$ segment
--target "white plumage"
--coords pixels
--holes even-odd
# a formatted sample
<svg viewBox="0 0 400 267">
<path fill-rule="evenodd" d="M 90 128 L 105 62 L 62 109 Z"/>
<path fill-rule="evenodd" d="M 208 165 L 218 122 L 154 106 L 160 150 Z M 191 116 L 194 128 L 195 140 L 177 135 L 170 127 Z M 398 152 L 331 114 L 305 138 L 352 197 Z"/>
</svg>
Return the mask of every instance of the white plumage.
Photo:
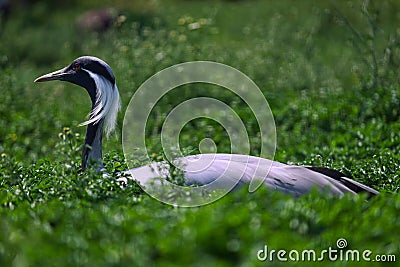
<svg viewBox="0 0 400 267">
<path fill-rule="evenodd" d="M 108 137 L 111 132 L 115 129 L 116 123 L 117 115 L 121 107 L 120 100 L 119 92 L 116 84 L 113 84 L 104 77 L 96 74 L 88 70 L 83 68 L 83 70 L 88 73 L 95 82 L 97 90 L 96 91 L 96 102 L 89 115 L 89 119 L 86 121 L 80 124 L 80 126 L 84 126 L 92 123 L 94 124 L 98 123 L 101 119 L 105 118 L 105 126 L 106 136 Z"/>
</svg>

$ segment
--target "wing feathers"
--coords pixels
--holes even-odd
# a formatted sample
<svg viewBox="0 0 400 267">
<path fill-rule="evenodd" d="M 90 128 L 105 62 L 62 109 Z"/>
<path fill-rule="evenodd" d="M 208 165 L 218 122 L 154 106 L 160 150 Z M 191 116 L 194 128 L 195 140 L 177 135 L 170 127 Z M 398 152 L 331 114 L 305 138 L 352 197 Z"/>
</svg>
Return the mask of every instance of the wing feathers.
<svg viewBox="0 0 400 267">
<path fill-rule="evenodd" d="M 226 185 L 229 186 L 235 183 L 237 187 L 251 182 L 251 179 L 262 179 L 265 186 L 277 190 L 297 196 L 305 194 L 315 188 L 322 192 L 327 192 L 336 195 L 342 195 L 346 193 L 355 194 L 361 192 L 367 192 L 372 195 L 378 194 L 379 192 L 360 183 L 345 177 L 341 172 L 321 167 L 297 166 L 292 166 L 261 158 L 244 155 L 218 154 L 203 154 L 177 159 L 186 163 L 184 175 L 186 185 L 206 185 L 214 182 L 218 187 Z M 153 179 L 168 175 L 168 164 L 162 163 L 153 164 L 128 171 L 135 179 L 144 184 Z M 167 171 L 152 171 L 155 166 L 162 166 Z"/>
</svg>

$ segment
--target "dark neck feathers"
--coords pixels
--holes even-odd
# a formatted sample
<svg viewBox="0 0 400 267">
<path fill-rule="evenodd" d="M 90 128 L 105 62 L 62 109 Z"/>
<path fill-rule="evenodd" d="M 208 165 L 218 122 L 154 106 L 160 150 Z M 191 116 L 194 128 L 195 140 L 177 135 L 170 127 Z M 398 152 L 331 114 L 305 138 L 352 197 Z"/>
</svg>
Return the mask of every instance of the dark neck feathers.
<svg viewBox="0 0 400 267">
<path fill-rule="evenodd" d="M 89 165 L 94 165 L 97 170 L 103 169 L 102 156 L 102 140 L 104 120 L 102 118 L 98 123 L 94 124 L 89 124 L 87 128 L 82 155 L 82 169 L 85 170 Z"/>
<path fill-rule="evenodd" d="M 82 161 L 81 166 L 83 170 L 92 165 L 95 166 L 96 170 L 99 170 L 103 168 L 102 157 L 102 141 L 104 122 L 104 118 L 96 123 L 91 123 L 87 126 L 83 149 L 82 154 Z M 97 89 L 95 81 L 90 77 L 91 82 L 87 83 L 84 87 L 89 94 L 92 104 L 92 111 L 95 107 L 96 99 Z"/>
</svg>

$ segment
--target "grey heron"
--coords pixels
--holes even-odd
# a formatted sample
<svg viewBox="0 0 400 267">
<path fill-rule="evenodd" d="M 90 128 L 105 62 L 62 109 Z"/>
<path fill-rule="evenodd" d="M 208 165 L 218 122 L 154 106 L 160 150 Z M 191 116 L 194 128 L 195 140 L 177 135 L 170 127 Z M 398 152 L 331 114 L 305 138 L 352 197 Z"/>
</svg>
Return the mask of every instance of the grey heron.
<svg viewBox="0 0 400 267">
<path fill-rule="evenodd" d="M 240 174 L 238 185 L 250 183 L 256 169 L 260 166 L 269 166 L 266 175 L 263 179 L 263 184 L 269 188 L 299 196 L 304 194 L 315 188 L 336 195 L 342 195 L 346 193 L 356 194 L 363 192 L 376 196 L 379 192 L 361 183 L 346 177 L 342 172 L 322 167 L 302 166 L 293 166 L 270 160 L 246 155 L 222 154 L 203 154 L 201 159 L 211 160 L 211 164 L 199 172 L 184 172 L 185 185 L 193 184 L 204 185 L 212 182 L 219 178 L 226 168 L 227 164 L 232 164 L 232 171 Z M 86 133 L 82 155 L 82 169 L 87 168 L 92 162 L 96 162 L 102 166 L 102 144 L 103 130 L 107 135 L 115 128 L 117 115 L 120 109 L 120 99 L 115 77 L 109 65 L 99 58 L 88 56 L 83 56 L 76 59 L 69 65 L 61 69 L 42 76 L 36 79 L 35 82 L 44 82 L 54 80 L 66 81 L 84 87 L 89 94 L 92 104 L 88 120 L 80 125 L 87 125 Z M 152 164 L 130 170 L 139 182 L 144 182 L 155 177 Z M 186 159 L 192 160 L 198 156 L 187 156 Z"/>
</svg>

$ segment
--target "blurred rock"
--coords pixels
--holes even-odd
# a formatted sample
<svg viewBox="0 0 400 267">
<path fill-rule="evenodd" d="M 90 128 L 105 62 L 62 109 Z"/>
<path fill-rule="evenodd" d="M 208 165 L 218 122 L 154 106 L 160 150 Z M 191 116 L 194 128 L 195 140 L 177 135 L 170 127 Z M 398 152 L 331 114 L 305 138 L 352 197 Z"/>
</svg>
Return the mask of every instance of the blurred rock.
<svg viewBox="0 0 400 267">
<path fill-rule="evenodd" d="M 104 8 L 100 9 L 96 9 L 88 11 L 78 17 L 76 25 L 77 25 L 78 30 L 83 31 L 90 32 L 101 32 L 105 31 L 114 25 L 120 26 L 125 20 L 125 16 L 119 15 L 117 10 L 113 8 Z"/>
</svg>

